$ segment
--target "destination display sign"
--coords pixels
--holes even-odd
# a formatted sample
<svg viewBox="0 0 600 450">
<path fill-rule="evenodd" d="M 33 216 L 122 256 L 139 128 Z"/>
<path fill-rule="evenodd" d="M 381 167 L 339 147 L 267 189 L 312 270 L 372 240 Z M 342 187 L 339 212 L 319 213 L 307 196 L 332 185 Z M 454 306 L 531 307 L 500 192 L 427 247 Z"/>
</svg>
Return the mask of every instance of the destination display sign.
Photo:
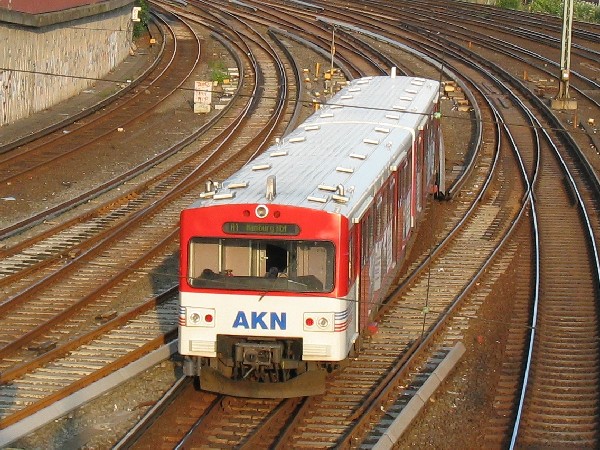
<svg viewBox="0 0 600 450">
<path fill-rule="evenodd" d="M 224 233 L 229 234 L 251 234 L 274 235 L 285 235 L 294 236 L 300 234 L 300 227 L 295 224 L 256 223 L 237 222 L 225 222 L 222 228 Z"/>
</svg>

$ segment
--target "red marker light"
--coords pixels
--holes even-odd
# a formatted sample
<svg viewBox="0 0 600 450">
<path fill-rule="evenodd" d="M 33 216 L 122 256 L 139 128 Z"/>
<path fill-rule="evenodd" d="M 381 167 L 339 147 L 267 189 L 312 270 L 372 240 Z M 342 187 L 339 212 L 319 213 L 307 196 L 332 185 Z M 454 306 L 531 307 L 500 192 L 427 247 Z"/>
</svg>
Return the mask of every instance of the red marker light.
<svg viewBox="0 0 600 450">
<path fill-rule="evenodd" d="M 311 327 L 312 326 L 314 325 L 314 320 L 311 318 L 307 318 L 305 322 L 307 326 Z"/>
<path fill-rule="evenodd" d="M 210 314 L 206 314 L 204 320 L 205 318 L 205 322 L 210 323 L 213 321 L 213 316 Z"/>
</svg>

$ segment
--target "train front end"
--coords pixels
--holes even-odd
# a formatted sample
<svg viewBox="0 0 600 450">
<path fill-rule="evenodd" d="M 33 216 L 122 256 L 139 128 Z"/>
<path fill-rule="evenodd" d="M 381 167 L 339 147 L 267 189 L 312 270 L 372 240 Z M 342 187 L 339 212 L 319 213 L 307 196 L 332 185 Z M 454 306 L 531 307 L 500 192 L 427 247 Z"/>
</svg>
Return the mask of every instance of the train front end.
<svg viewBox="0 0 600 450">
<path fill-rule="evenodd" d="M 183 211 L 181 218 L 181 236 L 179 338 L 179 351 L 184 357 L 184 374 L 197 377 L 201 389 L 244 397 L 279 398 L 321 394 L 324 390 L 326 372 L 345 359 L 357 335 L 356 300 L 348 291 L 348 243 L 347 220 L 342 216 L 325 212 L 283 205 L 265 204 L 231 204 L 221 206 L 193 207 Z"/>
</svg>

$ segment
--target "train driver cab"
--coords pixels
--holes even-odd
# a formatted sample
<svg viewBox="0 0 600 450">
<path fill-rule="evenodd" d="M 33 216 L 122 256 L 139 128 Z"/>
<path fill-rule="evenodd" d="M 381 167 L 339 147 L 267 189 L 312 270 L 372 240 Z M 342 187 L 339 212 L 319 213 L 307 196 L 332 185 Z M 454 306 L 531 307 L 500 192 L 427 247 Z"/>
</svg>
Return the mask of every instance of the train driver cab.
<svg viewBox="0 0 600 450">
<path fill-rule="evenodd" d="M 327 293 L 332 291 L 334 287 L 335 261 L 335 250 L 332 242 L 324 241 L 267 239 L 218 238 L 195 237 L 189 242 L 189 259 L 187 279 L 190 286 L 196 288 L 235 290 Z"/>
</svg>

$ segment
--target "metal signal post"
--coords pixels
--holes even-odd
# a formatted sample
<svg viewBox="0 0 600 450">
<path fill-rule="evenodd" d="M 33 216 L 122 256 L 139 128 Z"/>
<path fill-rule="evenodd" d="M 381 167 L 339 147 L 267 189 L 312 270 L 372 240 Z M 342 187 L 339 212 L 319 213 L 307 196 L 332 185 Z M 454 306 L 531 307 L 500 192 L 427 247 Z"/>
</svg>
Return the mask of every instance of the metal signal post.
<svg viewBox="0 0 600 450">
<path fill-rule="evenodd" d="M 563 12 L 563 23 L 561 45 L 560 78 L 559 79 L 559 91 L 557 96 L 552 100 L 551 105 L 553 109 L 577 109 L 577 104 L 576 100 L 569 98 L 568 92 L 569 88 L 570 68 L 570 60 L 571 42 L 572 28 L 574 4 L 574 0 L 565 0 Z"/>
</svg>

